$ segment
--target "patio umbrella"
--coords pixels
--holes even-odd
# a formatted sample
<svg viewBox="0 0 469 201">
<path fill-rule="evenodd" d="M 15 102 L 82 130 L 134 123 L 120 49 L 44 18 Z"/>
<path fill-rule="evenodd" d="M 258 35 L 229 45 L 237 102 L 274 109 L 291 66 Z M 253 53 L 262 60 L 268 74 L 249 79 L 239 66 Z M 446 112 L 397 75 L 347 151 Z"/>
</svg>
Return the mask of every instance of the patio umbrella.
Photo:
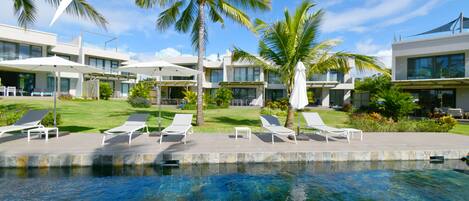
<svg viewBox="0 0 469 201">
<path fill-rule="evenodd" d="M 139 74 L 144 75 L 155 77 L 156 76 L 189 76 L 198 75 L 199 71 L 191 69 L 186 67 L 180 66 L 164 61 L 159 60 L 157 61 L 149 62 L 135 63 L 124 66 L 119 68 L 120 71 Z M 161 105 L 160 101 L 156 101 L 158 102 L 158 128 L 161 129 Z M 158 97 L 160 97 L 160 87 L 161 86 L 157 85 L 158 91 Z"/>
<path fill-rule="evenodd" d="M 303 108 L 308 105 L 307 89 L 306 82 L 306 69 L 302 61 L 298 62 L 295 68 L 295 73 L 293 90 L 291 94 L 289 102 L 292 107 L 293 108 L 297 110 L 305 109 Z M 299 135 L 300 125 L 300 116 L 298 113 L 298 127 L 297 131 Z"/>
<path fill-rule="evenodd" d="M 103 71 L 99 69 L 95 68 L 82 64 L 70 61 L 66 59 L 56 56 L 50 57 L 42 57 L 25 59 L 1 61 L 0 64 L 1 65 L 12 67 L 23 70 L 31 71 L 35 71 L 50 72 L 54 74 L 54 111 L 53 109 L 54 117 L 54 127 L 58 126 L 57 125 L 56 118 L 56 113 L 57 85 L 61 83 L 57 83 L 57 73 L 65 72 L 76 73 L 102 73 Z"/>
</svg>

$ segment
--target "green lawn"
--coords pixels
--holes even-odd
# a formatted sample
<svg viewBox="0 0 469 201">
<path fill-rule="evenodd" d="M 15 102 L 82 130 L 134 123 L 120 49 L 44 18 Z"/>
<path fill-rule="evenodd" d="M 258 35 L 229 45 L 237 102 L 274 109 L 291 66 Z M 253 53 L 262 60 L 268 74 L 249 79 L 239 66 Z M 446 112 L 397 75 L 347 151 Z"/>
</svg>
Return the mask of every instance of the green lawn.
<svg viewBox="0 0 469 201">
<path fill-rule="evenodd" d="M 150 130 L 157 130 L 157 108 L 153 107 L 146 109 L 136 109 L 131 107 L 127 102 L 114 100 L 110 101 L 58 101 L 58 111 L 62 116 L 63 123 L 59 127 L 62 131 L 66 131 L 86 133 L 95 133 L 103 131 L 119 125 L 124 122 L 129 115 L 136 112 L 150 112 L 151 116 L 149 120 Z M 205 111 L 205 124 L 199 127 L 195 127 L 195 132 L 202 133 L 228 133 L 233 132 L 233 127 L 238 126 L 249 126 L 255 131 L 260 131 L 260 122 L 259 118 L 260 112 L 260 108 L 242 108 L 235 107 L 228 109 L 214 109 Z M 32 99 L 17 99 L 13 100 L 0 100 L 0 104 L 15 107 L 23 105 L 35 109 L 53 109 L 53 102 L 48 100 Z M 314 109 L 311 111 L 320 113 L 326 124 L 337 127 L 347 127 L 347 116 L 344 112 L 319 109 Z M 175 106 L 163 106 L 162 119 L 162 126 L 165 127 L 170 123 L 175 113 L 196 113 L 194 111 L 177 110 Z M 469 135 L 469 125 L 457 125 L 451 132 L 460 134 Z M 305 125 L 303 118 L 301 118 L 302 125 Z M 283 117 L 280 121 L 284 121 Z M 195 117 L 193 122 L 195 123 Z M 295 123 L 297 122 L 295 117 Z"/>
<path fill-rule="evenodd" d="M 62 116 L 62 123 L 59 127 L 62 131 L 66 131 L 86 133 L 95 133 L 103 131 L 119 125 L 124 122 L 129 115 L 136 112 L 150 112 L 151 114 L 149 121 L 150 129 L 157 130 L 157 108 L 153 107 L 146 109 L 138 109 L 132 108 L 126 101 L 102 101 L 58 101 L 58 111 Z M 249 126 L 255 131 L 259 131 L 260 127 L 260 122 L 259 118 L 260 108 L 232 108 L 228 109 L 214 109 L 205 111 L 205 125 L 194 128 L 195 132 L 204 133 L 224 133 L 233 132 L 233 127 L 238 126 Z M 22 99 L 17 99 L 13 100 L 0 100 L 0 104 L 15 107 L 23 105 L 35 109 L 53 109 L 53 102 L 48 100 L 30 99 L 26 100 Z M 345 113 L 336 111 L 321 110 L 317 110 L 321 115 L 326 123 L 333 126 L 344 127 L 346 126 L 347 117 Z M 162 127 L 169 125 L 175 113 L 195 113 L 195 111 L 180 110 L 173 106 L 162 106 Z M 195 117 L 193 122 L 195 124 Z"/>
</svg>

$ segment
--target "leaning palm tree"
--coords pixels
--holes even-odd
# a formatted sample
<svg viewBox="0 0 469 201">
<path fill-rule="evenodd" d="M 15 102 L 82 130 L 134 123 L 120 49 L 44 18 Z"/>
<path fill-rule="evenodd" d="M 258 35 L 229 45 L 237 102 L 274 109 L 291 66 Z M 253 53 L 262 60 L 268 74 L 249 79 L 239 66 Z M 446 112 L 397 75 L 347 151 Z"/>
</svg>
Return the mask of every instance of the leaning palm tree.
<svg viewBox="0 0 469 201">
<path fill-rule="evenodd" d="M 106 28 L 107 22 L 103 15 L 99 13 L 85 0 L 72 0 L 72 1 L 67 8 L 66 11 L 68 13 L 76 16 L 85 18 L 92 21 L 101 27 Z M 37 12 L 36 0 L 12 0 L 14 7 L 14 12 L 17 17 L 18 25 L 25 28 L 32 24 L 36 21 Z M 57 7 L 60 5 L 61 0 L 42 0 L 48 3 L 52 6 Z"/>
<path fill-rule="evenodd" d="M 253 55 L 236 47 L 233 52 L 233 61 L 247 61 L 271 71 L 276 72 L 280 75 L 282 81 L 285 85 L 288 96 L 291 94 L 293 87 L 295 65 L 300 61 L 304 63 L 307 69 L 308 77 L 316 73 L 322 73 L 328 70 L 339 70 L 345 72 L 350 70 L 349 60 L 354 58 L 355 64 L 358 70 L 371 69 L 376 70 L 380 72 L 389 73 L 381 67 L 381 63 L 377 61 L 374 57 L 344 52 L 331 52 L 332 48 L 338 45 L 338 41 L 335 40 L 317 41 L 319 33 L 319 27 L 323 14 L 323 10 L 313 11 L 310 10 L 316 5 L 307 0 L 299 5 L 292 16 L 287 9 L 284 14 L 284 20 L 279 21 L 268 24 L 260 20 L 256 20 L 256 28 L 260 34 L 260 40 L 258 46 L 258 56 Z M 290 105 L 285 126 L 291 128 L 293 125 L 294 112 Z"/>
<path fill-rule="evenodd" d="M 135 0 L 136 4 L 143 8 L 151 8 L 157 5 L 166 9 L 161 12 L 158 18 L 157 23 L 158 28 L 162 31 L 167 29 L 173 25 L 178 32 L 186 33 L 190 31 L 192 39 L 192 44 L 198 52 L 198 61 L 197 68 L 200 73 L 197 78 L 197 107 L 196 124 L 201 126 L 204 122 L 203 113 L 203 61 L 205 54 L 205 45 L 208 39 L 207 32 L 206 20 L 223 25 L 226 18 L 252 29 L 251 21 L 248 15 L 243 12 L 243 10 L 249 10 L 260 11 L 269 10 L 271 6 L 271 0 Z M 208 13 L 208 20 L 206 13 Z"/>
</svg>

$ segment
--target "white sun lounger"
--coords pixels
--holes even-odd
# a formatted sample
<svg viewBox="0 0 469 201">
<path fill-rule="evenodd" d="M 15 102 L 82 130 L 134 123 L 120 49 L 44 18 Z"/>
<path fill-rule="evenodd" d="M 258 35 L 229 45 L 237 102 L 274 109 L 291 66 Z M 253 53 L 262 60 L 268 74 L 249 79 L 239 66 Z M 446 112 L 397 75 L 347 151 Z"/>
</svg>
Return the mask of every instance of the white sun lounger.
<svg viewBox="0 0 469 201">
<path fill-rule="evenodd" d="M 328 126 L 326 125 L 325 124 L 321 118 L 318 113 L 312 112 L 304 112 L 302 113 L 306 121 L 308 129 L 309 128 L 311 128 L 317 130 L 323 135 L 326 137 L 326 142 L 328 142 L 328 139 L 329 135 L 336 135 L 343 136 L 347 138 L 348 143 L 350 143 L 350 137 L 349 133 L 345 130 Z"/>
<path fill-rule="evenodd" d="M 18 131 L 22 131 L 35 128 L 42 128 L 41 122 L 43 118 L 47 115 L 48 111 L 49 110 L 30 110 L 20 119 L 13 124 L 8 126 L 0 127 L 0 135 L 1 137 L 4 133 Z"/>
<path fill-rule="evenodd" d="M 263 128 L 272 134 L 272 144 L 274 144 L 274 135 L 285 136 L 293 135 L 295 144 L 297 144 L 296 135 L 295 131 L 294 131 L 283 126 L 282 127 L 277 117 L 276 116 L 268 115 L 261 115 L 260 117 L 262 125 L 262 129 Z"/>
<path fill-rule="evenodd" d="M 132 139 L 132 135 L 137 131 L 144 129 L 146 129 L 146 134 L 149 134 L 148 127 L 146 123 L 146 122 L 149 116 L 149 114 L 133 114 L 131 115 L 130 115 L 126 122 L 122 125 L 118 127 L 105 131 L 104 134 L 102 141 L 102 145 L 104 145 L 107 136 L 121 135 L 125 134 L 129 135 L 129 139 L 128 143 L 131 144 Z"/>
<path fill-rule="evenodd" d="M 192 124 L 191 125 L 193 115 L 191 114 L 176 114 L 170 126 L 169 126 L 162 131 L 161 134 L 159 143 L 161 144 L 162 142 L 163 136 L 168 135 L 182 135 L 183 137 L 184 144 L 186 144 L 186 140 L 187 134 L 189 134 L 193 133 L 193 129 Z"/>
</svg>

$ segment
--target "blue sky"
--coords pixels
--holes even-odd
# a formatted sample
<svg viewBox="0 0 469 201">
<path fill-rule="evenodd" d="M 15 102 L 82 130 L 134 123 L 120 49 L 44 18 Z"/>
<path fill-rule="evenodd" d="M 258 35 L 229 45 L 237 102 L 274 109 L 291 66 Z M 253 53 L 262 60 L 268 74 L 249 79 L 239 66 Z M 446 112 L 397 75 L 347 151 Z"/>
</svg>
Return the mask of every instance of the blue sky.
<svg viewBox="0 0 469 201">
<path fill-rule="evenodd" d="M 326 12 L 321 29 L 320 40 L 329 39 L 339 39 L 344 42 L 335 50 L 347 51 L 377 56 L 390 66 L 391 46 L 394 36 L 405 38 L 410 35 L 425 31 L 443 24 L 457 17 L 461 11 L 469 15 L 469 1 L 465 0 L 319 0 L 315 9 L 323 8 Z M 62 40 L 70 40 L 82 31 L 100 33 L 112 36 L 118 36 L 118 43 L 112 44 L 121 50 L 130 53 L 133 59 L 144 60 L 155 59 L 155 56 L 171 56 L 183 54 L 194 54 L 188 34 L 180 34 L 171 29 L 165 32 L 160 32 L 156 30 L 155 22 L 160 9 L 156 8 L 148 10 L 138 8 L 133 4 L 134 0 L 88 0 L 92 5 L 108 19 L 109 25 L 107 32 L 98 28 L 90 22 L 65 15 L 52 27 L 48 26 L 55 10 L 40 0 L 36 0 L 40 10 L 37 22 L 33 28 L 39 30 L 57 33 Z M 235 45 L 255 54 L 257 47 L 257 37 L 239 25 L 227 22 L 223 28 L 216 24 L 209 24 L 209 43 L 207 47 L 207 56 L 214 59 L 217 54 L 224 54 Z M 273 0 L 273 11 L 262 13 L 248 13 L 253 18 L 257 17 L 267 21 L 271 21 L 282 18 L 284 9 L 293 10 L 302 0 Z M 13 16 L 12 1 L 4 0 L 0 9 L 0 23 L 16 25 L 16 21 Z M 85 40 L 88 45 L 103 46 L 108 37 L 85 33 Z"/>
</svg>

